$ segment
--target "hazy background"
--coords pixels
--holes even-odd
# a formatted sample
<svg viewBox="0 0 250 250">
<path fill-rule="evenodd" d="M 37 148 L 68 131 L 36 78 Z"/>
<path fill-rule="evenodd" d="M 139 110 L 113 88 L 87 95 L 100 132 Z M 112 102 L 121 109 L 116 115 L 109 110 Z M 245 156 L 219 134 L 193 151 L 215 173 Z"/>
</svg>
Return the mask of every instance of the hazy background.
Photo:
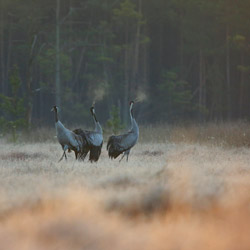
<svg viewBox="0 0 250 250">
<path fill-rule="evenodd" d="M 137 104 L 135 111 L 139 123 L 150 124 L 162 122 L 205 121 L 222 121 L 248 119 L 250 112 L 249 104 L 250 92 L 250 49 L 249 45 L 250 9 L 250 1 L 216 0 L 96 0 L 0 0 L 0 71 L 1 113 L 0 126 L 5 130 L 11 127 L 19 128 L 53 124 L 53 116 L 49 111 L 55 103 L 61 107 L 61 117 L 66 123 L 91 124 L 89 109 L 94 100 L 96 104 L 96 111 L 102 124 L 105 125 L 113 106 L 119 107 L 112 112 L 120 114 L 121 122 L 126 124 L 128 116 L 128 101 L 136 98 L 141 102 Z"/>
</svg>

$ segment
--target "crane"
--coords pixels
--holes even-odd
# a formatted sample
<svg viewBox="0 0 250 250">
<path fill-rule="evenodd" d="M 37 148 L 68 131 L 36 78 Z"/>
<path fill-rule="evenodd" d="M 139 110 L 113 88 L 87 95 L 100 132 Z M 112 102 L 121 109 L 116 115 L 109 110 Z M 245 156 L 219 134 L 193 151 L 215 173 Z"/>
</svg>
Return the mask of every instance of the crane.
<svg viewBox="0 0 250 250">
<path fill-rule="evenodd" d="M 83 161 L 85 158 L 89 151 L 90 152 L 89 156 L 89 160 L 92 162 L 97 162 L 100 156 L 103 143 L 103 131 L 101 126 L 99 122 L 96 117 L 94 105 L 90 109 L 91 114 L 94 120 L 95 126 L 95 127 L 94 131 L 89 131 L 80 129 L 75 129 L 73 132 L 82 137 L 83 141 L 86 141 L 86 143 L 82 149 L 80 157 Z"/>
<path fill-rule="evenodd" d="M 72 131 L 66 128 L 58 118 L 58 107 L 56 106 L 52 106 L 54 107 L 50 110 L 53 112 L 54 110 L 55 116 L 55 121 L 56 133 L 58 141 L 61 145 L 63 150 L 63 154 L 61 158 L 59 159 L 59 163 L 65 156 L 65 160 L 67 160 L 66 151 L 68 150 L 72 150 L 75 152 L 75 156 L 77 160 L 78 158 L 78 154 L 80 153 L 84 143 L 82 137 L 76 134 Z"/>
<path fill-rule="evenodd" d="M 126 154 L 127 158 L 127 162 L 130 152 L 131 148 L 137 143 L 139 135 L 139 128 L 133 114 L 133 109 L 134 101 L 130 101 L 129 106 L 130 106 L 129 113 L 130 111 L 131 126 L 130 130 L 126 133 L 118 136 L 113 135 L 109 137 L 107 145 L 108 154 L 111 159 L 116 159 L 119 155 L 123 153 L 123 154 L 119 162 L 123 159 Z"/>
</svg>

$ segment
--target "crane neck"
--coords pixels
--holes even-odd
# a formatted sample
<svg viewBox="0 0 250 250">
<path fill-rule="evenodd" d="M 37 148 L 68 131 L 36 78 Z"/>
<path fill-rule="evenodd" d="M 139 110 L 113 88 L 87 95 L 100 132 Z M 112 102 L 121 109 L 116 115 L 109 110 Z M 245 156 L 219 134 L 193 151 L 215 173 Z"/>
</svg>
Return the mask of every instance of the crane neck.
<svg viewBox="0 0 250 250">
<path fill-rule="evenodd" d="M 130 107 L 129 111 L 130 109 L 130 114 L 131 122 L 132 124 L 132 119 L 134 119 L 133 108 L 133 103 L 130 104 Z"/>
<path fill-rule="evenodd" d="M 99 122 L 98 122 L 96 123 L 95 124 L 95 131 L 102 134 L 103 132 L 102 128 Z"/>
<path fill-rule="evenodd" d="M 134 116 L 133 115 L 133 107 L 131 104 L 130 109 L 130 114 L 131 126 L 132 128 Z"/>
<path fill-rule="evenodd" d="M 131 131 L 133 131 L 137 133 L 139 132 L 139 129 L 136 121 L 134 117 L 132 105 L 130 108 L 130 112 L 131 126 Z"/>
<path fill-rule="evenodd" d="M 55 122 L 57 123 L 59 119 L 58 118 L 58 113 L 56 108 L 55 111 Z"/>
<path fill-rule="evenodd" d="M 95 113 L 92 113 L 93 118 L 95 123 L 99 122 L 98 121 L 96 117 Z"/>
<path fill-rule="evenodd" d="M 95 126 L 95 130 L 96 132 L 103 133 L 102 128 L 99 122 L 96 117 L 95 113 L 93 111 L 92 115 L 94 120 Z"/>
</svg>

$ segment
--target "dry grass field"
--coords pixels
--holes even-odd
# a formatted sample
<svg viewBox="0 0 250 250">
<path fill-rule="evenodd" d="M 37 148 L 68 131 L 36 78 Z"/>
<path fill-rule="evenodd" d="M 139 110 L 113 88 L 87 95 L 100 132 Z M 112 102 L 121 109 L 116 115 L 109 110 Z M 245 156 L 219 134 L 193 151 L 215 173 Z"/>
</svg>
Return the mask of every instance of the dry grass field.
<svg viewBox="0 0 250 250">
<path fill-rule="evenodd" d="M 98 163 L 76 162 L 72 154 L 68 154 L 68 161 L 57 162 L 63 152 L 53 136 L 55 131 L 40 130 L 26 138 L 21 138 L 17 144 L 9 143 L 3 137 L 0 142 L 0 249 L 37 250 L 91 249 L 141 250 L 207 249 L 220 250 L 250 249 L 250 147 L 250 125 L 245 123 L 211 125 L 204 126 L 172 127 L 148 127 L 141 130 L 140 141 L 133 149 L 128 163 L 109 160 L 104 145 L 101 157 Z"/>
</svg>

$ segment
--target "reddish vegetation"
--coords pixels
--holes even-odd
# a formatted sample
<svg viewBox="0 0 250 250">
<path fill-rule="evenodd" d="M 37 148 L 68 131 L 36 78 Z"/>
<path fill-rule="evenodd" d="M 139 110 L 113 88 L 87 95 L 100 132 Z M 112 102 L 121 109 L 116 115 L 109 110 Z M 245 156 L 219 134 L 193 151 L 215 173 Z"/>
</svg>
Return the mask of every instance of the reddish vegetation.
<svg viewBox="0 0 250 250">
<path fill-rule="evenodd" d="M 116 212 L 108 212 L 100 209 L 100 201 L 90 198 L 88 194 L 81 192 L 72 194 L 68 193 L 65 199 L 53 201 L 45 199 L 34 206 L 28 206 L 13 210 L 1 218 L 0 233 L 1 249 L 103 249 L 185 249 L 189 250 L 198 249 L 228 250 L 232 249 L 249 249 L 250 245 L 250 226 L 249 195 L 242 190 L 237 190 L 236 194 L 230 193 L 219 202 L 215 202 L 205 209 L 199 209 L 189 204 L 181 204 L 176 201 L 170 202 L 170 208 L 160 214 L 155 214 L 151 217 L 146 216 L 142 213 L 140 217 L 125 217 Z"/>
</svg>

